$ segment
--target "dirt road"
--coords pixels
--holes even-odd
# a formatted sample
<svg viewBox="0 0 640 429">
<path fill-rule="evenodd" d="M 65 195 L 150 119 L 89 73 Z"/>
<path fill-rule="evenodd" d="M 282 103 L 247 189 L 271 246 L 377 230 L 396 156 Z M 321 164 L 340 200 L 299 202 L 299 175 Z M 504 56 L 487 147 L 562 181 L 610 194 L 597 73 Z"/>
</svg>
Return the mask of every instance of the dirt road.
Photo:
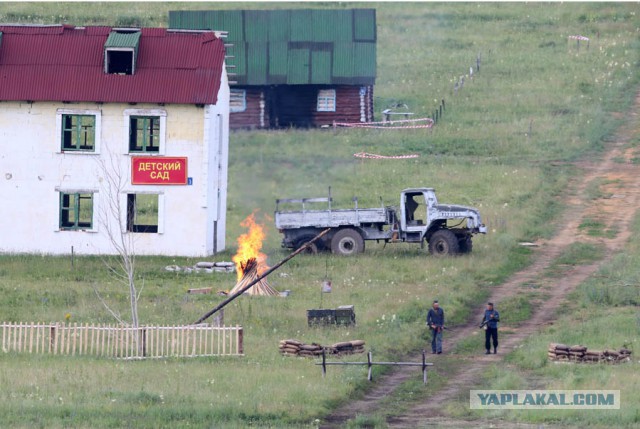
<svg viewBox="0 0 640 429">
<path fill-rule="evenodd" d="M 561 219 L 556 236 L 536 248 L 537 255 L 530 266 L 514 275 L 506 282 L 492 289 L 491 298 L 498 308 L 502 300 L 523 292 L 533 283 L 546 291 L 545 303 L 535 308 L 531 318 L 524 322 L 511 334 L 501 339 L 499 355 L 482 355 L 474 358 L 450 374 L 446 385 L 426 402 L 419 403 L 399 416 L 390 418 L 387 423 L 392 428 L 447 427 L 483 427 L 481 422 L 465 422 L 451 420 L 441 411 L 446 404 L 468 393 L 470 387 L 478 380 L 485 369 L 522 342 L 527 337 L 555 319 L 568 294 L 593 274 L 617 252 L 623 249 L 630 236 L 630 224 L 640 203 L 640 166 L 634 163 L 634 149 L 629 144 L 633 136 L 640 134 L 640 92 L 633 108 L 628 112 L 624 123 L 617 132 L 613 141 L 609 142 L 600 159 L 576 164 L 582 172 L 576 179 L 568 192 L 567 203 L 568 207 Z M 349 420 L 358 415 L 368 415 L 374 413 L 382 400 L 410 377 L 417 377 L 414 369 L 397 369 L 374 386 L 362 399 L 350 402 L 339 408 L 322 423 L 321 428 L 340 428 Z M 594 243 L 600 245 L 605 253 L 604 258 L 592 263 L 577 265 L 558 276 L 543 275 L 573 243 Z M 477 329 L 477 317 L 484 309 L 480 306 L 465 326 L 457 328 L 455 334 L 447 336 L 446 343 L 448 349 Z M 614 237 L 594 237 L 585 234 L 579 227 L 586 220 L 596 220 L 604 225 L 600 229 L 617 231 Z M 594 198 L 593 192 L 588 192 L 590 184 L 599 183 L 601 198 Z M 448 356 L 444 354 L 430 357 L 434 363 Z M 501 427 L 499 422 L 491 422 L 492 427 Z M 536 427 L 526 425 L 516 427 Z M 507 427 L 514 427 L 512 422 Z"/>
</svg>

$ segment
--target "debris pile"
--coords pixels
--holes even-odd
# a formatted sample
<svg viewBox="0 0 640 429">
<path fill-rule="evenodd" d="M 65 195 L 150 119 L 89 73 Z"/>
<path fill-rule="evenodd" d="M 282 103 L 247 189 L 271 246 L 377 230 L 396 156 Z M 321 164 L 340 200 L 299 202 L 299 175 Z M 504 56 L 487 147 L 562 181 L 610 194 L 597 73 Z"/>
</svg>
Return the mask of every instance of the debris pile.
<svg viewBox="0 0 640 429">
<path fill-rule="evenodd" d="M 594 350 L 588 350 L 587 346 L 577 345 L 569 346 L 564 344 L 556 343 L 550 343 L 548 350 L 548 359 L 555 361 L 563 361 L 585 363 L 616 363 L 626 361 L 630 361 L 631 350 L 624 348 L 617 350 L 606 350 L 602 351 Z"/>
<path fill-rule="evenodd" d="M 362 340 L 355 340 L 337 343 L 330 346 L 323 346 L 317 343 L 307 344 L 294 339 L 289 339 L 285 340 L 281 340 L 279 344 L 280 351 L 283 355 L 288 356 L 314 357 L 322 355 L 324 350 L 327 355 L 339 356 L 365 352 L 364 348 L 365 342 Z"/>
<path fill-rule="evenodd" d="M 234 262 L 208 262 L 205 261 L 196 263 L 194 266 L 188 267 L 189 266 L 182 267 L 175 265 L 169 265 L 165 267 L 165 271 L 175 272 L 193 273 L 191 272 L 199 273 L 201 272 L 206 273 L 213 273 L 217 272 L 226 273 L 230 273 L 235 272 L 236 268 Z"/>
</svg>

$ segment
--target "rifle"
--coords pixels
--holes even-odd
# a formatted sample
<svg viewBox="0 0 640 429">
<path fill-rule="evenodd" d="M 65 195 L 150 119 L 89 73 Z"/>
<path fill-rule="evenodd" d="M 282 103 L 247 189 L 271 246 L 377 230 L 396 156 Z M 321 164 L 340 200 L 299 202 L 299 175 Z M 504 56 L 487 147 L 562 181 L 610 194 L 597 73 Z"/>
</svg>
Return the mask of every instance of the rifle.
<svg viewBox="0 0 640 429">
<path fill-rule="evenodd" d="M 438 330 L 436 329 L 449 330 L 453 330 L 451 329 L 446 326 L 439 326 L 441 327 L 436 326 L 436 328 L 434 328 L 430 326 L 429 325 L 429 329 L 433 329 Z"/>
<path fill-rule="evenodd" d="M 483 320 L 483 322 L 481 323 L 479 327 L 480 329 L 484 327 L 488 322 L 490 320 Z"/>
</svg>

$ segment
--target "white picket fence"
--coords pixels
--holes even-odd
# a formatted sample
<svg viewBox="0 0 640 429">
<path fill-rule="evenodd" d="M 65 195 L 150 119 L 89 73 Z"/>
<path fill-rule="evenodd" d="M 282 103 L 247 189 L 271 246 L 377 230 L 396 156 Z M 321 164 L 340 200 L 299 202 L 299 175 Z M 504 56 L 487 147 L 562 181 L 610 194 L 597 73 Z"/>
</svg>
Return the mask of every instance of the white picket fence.
<svg viewBox="0 0 640 429">
<path fill-rule="evenodd" d="M 55 323 L 51 324 L 37 323 L 13 323 L 3 322 L 0 326 L 2 330 L 2 352 L 7 352 L 64 355 L 88 355 L 127 359 L 212 356 L 243 356 L 243 328 L 239 326 L 232 327 L 199 325 L 183 326 L 146 326 L 135 329 L 123 326 Z"/>
</svg>

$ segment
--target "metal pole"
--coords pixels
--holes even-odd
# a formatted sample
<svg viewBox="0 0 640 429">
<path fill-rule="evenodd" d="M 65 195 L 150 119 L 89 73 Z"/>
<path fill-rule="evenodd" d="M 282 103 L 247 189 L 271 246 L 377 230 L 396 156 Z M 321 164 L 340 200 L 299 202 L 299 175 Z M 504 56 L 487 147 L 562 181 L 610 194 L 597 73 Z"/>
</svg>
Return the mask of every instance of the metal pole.
<svg viewBox="0 0 640 429">
<path fill-rule="evenodd" d="M 326 350 L 323 348 L 322 358 L 322 362 L 323 378 L 325 378 L 326 374 Z"/>
<path fill-rule="evenodd" d="M 236 293 L 221 303 L 192 324 L 198 324 L 202 322 L 224 307 L 236 298 L 241 295 L 254 285 L 267 276 L 294 257 L 306 249 L 311 244 L 329 232 L 330 228 L 324 230 L 311 240 L 306 243 L 274 266 L 270 268 Z"/>
<path fill-rule="evenodd" d="M 423 378 L 423 382 L 426 386 L 427 382 L 427 373 L 426 356 L 426 352 L 423 348 L 422 355 L 422 360 Z"/>
</svg>

